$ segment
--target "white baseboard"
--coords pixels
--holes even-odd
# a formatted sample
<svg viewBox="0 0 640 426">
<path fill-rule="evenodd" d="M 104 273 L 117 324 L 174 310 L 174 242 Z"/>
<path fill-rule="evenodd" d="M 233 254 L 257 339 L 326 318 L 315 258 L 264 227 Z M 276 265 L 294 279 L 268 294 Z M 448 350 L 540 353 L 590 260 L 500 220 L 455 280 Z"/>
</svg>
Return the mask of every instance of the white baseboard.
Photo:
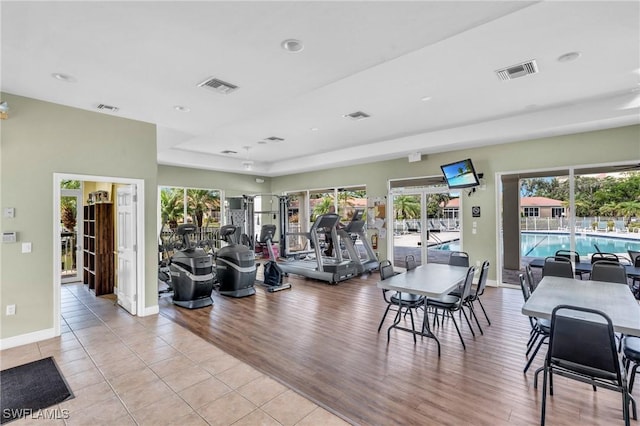
<svg viewBox="0 0 640 426">
<path fill-rule="evenodd" d="M 159 314 L 159 305 L 155 305 L 155 306 L 146 307 L 140 316 L 148 316 L 152 315 Z"/>
<path fill-rule="evenodd" d="M 3 350 L 15 347 L 46 340 L 51 338 L 56 337 L 54 329 L 50 328 L 20 335 L 3 339 L 0 340 L 0 350 Z"/>
</svg>

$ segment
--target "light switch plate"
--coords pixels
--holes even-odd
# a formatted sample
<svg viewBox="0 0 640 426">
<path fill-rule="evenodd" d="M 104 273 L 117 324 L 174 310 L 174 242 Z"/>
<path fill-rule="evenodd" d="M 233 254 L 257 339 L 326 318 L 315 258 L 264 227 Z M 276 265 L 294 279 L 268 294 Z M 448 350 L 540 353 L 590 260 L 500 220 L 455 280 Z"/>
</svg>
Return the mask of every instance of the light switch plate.
<svg viewBox="0 0 640 426">
<path fill-rule="evenodd" d="M 32 249 L 32 243 L 30 242 L 23 242 L 22 245 L 22 253 L 31 253 Z"/>
<path fill-rule="evenodd" d="M 3 217 L 6 218 L 14 218 L 15 216 L 15 208 L 11 207 L 8 207 L 3 209 Z"/>
<path fill-rule="evenodd" d="M 2 242 L 5 243 L 15 243 L 17 240 L 17 233 L 15 232 L 3 232 L 2 235 Z"/>
</svg>

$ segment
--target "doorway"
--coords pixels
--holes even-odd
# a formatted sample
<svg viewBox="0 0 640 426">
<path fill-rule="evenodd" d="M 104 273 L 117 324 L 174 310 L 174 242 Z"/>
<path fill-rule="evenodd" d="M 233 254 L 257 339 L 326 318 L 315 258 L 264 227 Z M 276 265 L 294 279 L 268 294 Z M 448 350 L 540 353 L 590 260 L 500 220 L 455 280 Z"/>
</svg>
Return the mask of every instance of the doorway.
<svg viewBox="0 0 640 426">
<path fill-rule="evenodd" d="M 122 288 L 115 292 L 119 304 L 135 315 L 144 316 L 145 284 L 144 214 L 144 180 L 124 178 L 53 173 L 54 191 L 53 198 L 54 202 L 53 251 L 54 278 L 53 288 L 54 302 L 53 313 L 54 335 L 60 335 L 61 289 L 62 281 L 61 267 L 63 260 L 63 232 L 61 232 L 62 214 L 62 203 L 71 201 L 63 197 L 74 197 L 78 215 L 82 215 L 84 203 L 84 190 L 78 189 L 73 193 L 68 193 L 60 187 L 64 181 L 79 181 L 83 185 L 88 182 L 94 182 L 98 184 L 112 184 L 114 188 L 119 187 L 129 188 L 127 202 L 131 204 L 132 209 L 127 211 L 127 218 L 132 221 L 127 228 L 124 234 L 117 236 L 125 239 L 128 252 L 127 263 L 130 267 L 126 269 L 129 278 L 126 295 L 122 294 Z M 81 238 L 76 232 L 76 273 L 81 276 L 76 281 L 83 281 L 82 275 L 87 266 L 83 261 L 84 244 L 85 236 Z M 84 227 L 85 218 L 81 216 L 76 216 L 77 224 L 75 228 L 79 230 Z M 110 198 L 115 202 L 117 194 L 113 193 Z M 117 273 L 114 267 L 113 274 Z"/>
<path fill-rule="evenodd" d="M 392 207 L 391 216 L 393 235 L 390 239 L 391 251 L 389 258 L 393 260 L 394 265 L 401 267 L 405 265 L 407 256 L 413 256 L 418 265 L 426 263 L 446 263 L 451 251 L 461 251 L 461 224 L 459 216 L 460 198 L 458 193 L 450 192 L 446 185 L 436 184 L 402 187 L 402 181 L 396 182 L 391 182 L 390 198 Z"/>
<path fill-rule="evenodd" d="M 71 189 L 62 188 L 60 198 L 60 215 L 61 219 L 60 228 L 61 256 L 60 269 L 59 273 L 62 284 L 82 281 L 83 261 L 82 251 L 80 242 L 83 240 L 83 228 L 81 225 L 83 221 L 82 196 L 81 182 L 75 181 L 65 181 L 62 186 L 71 187 L 78 187 Z"/>
</svg>

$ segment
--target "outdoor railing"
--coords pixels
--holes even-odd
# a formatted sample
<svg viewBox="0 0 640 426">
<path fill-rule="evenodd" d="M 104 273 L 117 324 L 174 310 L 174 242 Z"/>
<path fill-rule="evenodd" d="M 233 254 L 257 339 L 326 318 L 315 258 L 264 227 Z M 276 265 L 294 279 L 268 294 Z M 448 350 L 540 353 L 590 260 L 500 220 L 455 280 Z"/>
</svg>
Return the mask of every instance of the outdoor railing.
<svg viewBox="0 0 640 426">
<path fill-rule="evenodd" d="M 629 232 L 626 219 L 618 217 L 583 217 L 575 219 L 575 228 L 576 232 Z M 520 217 L 520 229 L 523 231 L 569 231 L 570 219 L 563 217 Z"/>
</svg>

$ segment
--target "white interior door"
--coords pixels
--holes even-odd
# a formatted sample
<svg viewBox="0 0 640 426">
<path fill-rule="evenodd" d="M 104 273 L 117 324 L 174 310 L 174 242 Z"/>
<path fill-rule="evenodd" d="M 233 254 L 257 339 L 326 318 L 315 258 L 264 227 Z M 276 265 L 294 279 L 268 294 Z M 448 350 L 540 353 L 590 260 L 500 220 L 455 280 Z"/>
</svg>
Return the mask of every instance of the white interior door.
<svg viewBox="0 0 640 426">
<path fill-rule="evenodd" d="M 119 185 L 116 191 L 117 207 L 117 300 L 119 305 L 135 316 L 137 307 L 136 280 L 136 251 L 137 247 L 136 234 L 136 202 L 135 185 Z"/>
</svg>

